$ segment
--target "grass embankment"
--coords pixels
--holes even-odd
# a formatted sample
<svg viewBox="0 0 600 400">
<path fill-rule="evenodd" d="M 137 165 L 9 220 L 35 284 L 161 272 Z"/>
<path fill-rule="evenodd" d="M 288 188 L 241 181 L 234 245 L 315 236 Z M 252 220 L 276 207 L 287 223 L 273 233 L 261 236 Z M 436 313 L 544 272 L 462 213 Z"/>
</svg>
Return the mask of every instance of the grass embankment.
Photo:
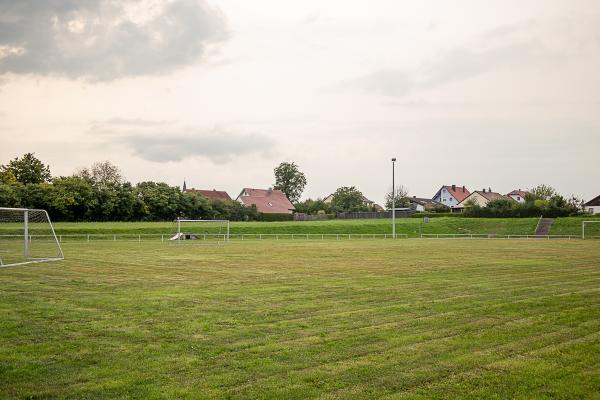
<svg viewBox="0 0 600 400">
<path fill-rule="evenodd" d="M 536 218 L 513 219 L 440 217 L 429 219 L 429 223 L 424 224 L 421 219 L 411 218 L 397 219 L 397 233 L 416 236 L 420 233 L 435 234 L 497 234 L 501 235 L 512 234 L 528 235 L 534 233 L 537 222 Z M 340 220 L 289 222 L 231 222 L 231 234 L 312 234 L 391 234 L 391 219 L 371 219 L 369 220 Z M 134 222 L 130 223 L 114 222 L 104 223 L 55 223 L 57 234 L 83 234 L 106 233 L 114 234 L 125 233 L 138 234 L 161 233 L 170 233 L 176 230 L 175 224 L 168 222 Z"/>
<path fill-rule="evenodd" d="M 551 228 L 551 234 L 572 235 L 582 235 L 582 221 L 600 221 L 600 217 L 564 217 L 564 218 L 556 218 Z M 589 236 L 600 236 L 600 223 L 588 224 L 586 230 Z"/>
<path fill-rule="evenodd" d="M 428 234 L 485 234 L 508 235 L 534 235 L 538 218 L 485 218 L 439 217 L 429 219 L 429 223 L 424 224 L 422 219 L 414 218 L 397 219 L 397 233 L 415 237 L 421 233 Z M 231 234 L 238 234 L 391 234 L 391 219 L 366 219 L 364 220 L 348 220 L 265 222 L 231 222 Z M 54 224 L 57 234 L 62 235 L 101 234 L 167 234 L 175 232 L 177 226 L 171 222 L 86 222 L 80 223 L 58 222 Z M 600 221 L 600 217 L 571 217 L 567 218 L 557 218 L 552 226 L 550 235 L 581 235 L 581 222 L 585 220 L 596 220 Z M 22 225 L 18 224 L 0 226 L 0 234 L 18 234 L 22 232 Z M 600 224 L 593 224 L 588 227 L 590 235 L 600 236 Z M 213 231 L 218 228 L 206 228 Z"/>
<path fill-rule="evenodd" d="M 597 398 L 600 391 L 600 247 L 593 241 L 355 241 L 351 242 L 238 242 L 226 246 L 178 245 L 147 243 L 64 244 L 67 261 L 0 269 L 0 398 L 110 399 L 115 398 L 270 398 L 274 399 L 401 398 L 437 399 L 458 398 L 513 398 L 566 399 Z"/>
</svg>

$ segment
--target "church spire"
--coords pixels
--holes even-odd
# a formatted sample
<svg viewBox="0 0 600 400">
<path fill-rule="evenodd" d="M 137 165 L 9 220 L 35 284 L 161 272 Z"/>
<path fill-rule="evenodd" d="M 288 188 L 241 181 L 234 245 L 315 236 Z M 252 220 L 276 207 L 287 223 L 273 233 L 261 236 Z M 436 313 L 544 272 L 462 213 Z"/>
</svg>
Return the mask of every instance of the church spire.
<svg viewBox="0 0 600 400">
<path fill-rule="evenodd" d="M 182 189 L 182 192 L 186 192 L 187 187 L 186 186 L 185 177 L 184 179 L 183 185 Z"/>
</svg>

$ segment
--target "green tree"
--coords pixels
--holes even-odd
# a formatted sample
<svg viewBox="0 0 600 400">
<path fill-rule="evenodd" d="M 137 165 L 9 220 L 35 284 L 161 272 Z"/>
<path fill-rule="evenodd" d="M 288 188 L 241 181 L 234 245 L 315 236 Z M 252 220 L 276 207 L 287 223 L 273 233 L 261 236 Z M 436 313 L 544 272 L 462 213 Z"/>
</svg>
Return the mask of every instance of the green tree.
<svg viewBox="0 0 600 400">
<path fill-rule="evenodd" d="M 398 185 L 395 190 L 395 194 L 392 193 L 392 189 L 388 191 L 385 196 L 385 205 L 387 209 L 392 209 L 393 205 L 392 202 L 392 198 L 395 197 L 394 205 L 396 208 L 401 207 L 409 207 L 410 203 L 410 200 L 408 196 L 408 189 L 402 185 Z"/>
<path fill-rule="evenodd" d="M 58 220 L 80 221 L 91 220 L 93 215 L 93 211 L 97 205 L 97 199 L 92 186 L 89 182 L 84 179 L 77 177 L 60 177 L 53 180 L 53 192 L 51 205 L 51 209 Z"/>
<path fill-rule="evenodd" d="M 0 207 L 20 207 L 20 199 L 19 195 L 18 184 L 0 184 Z"/>
<path fill-rule="evenodd" d="M 331 212 L 331 205 L 326 203 L 321 199 L 315 199 L 317 200 L 309 199 L 304 200 L 306 201 L 295 203 L 296 212 L 300 213 L 311 214 L 326 214 Z"/>
<path fill-rule="evenodd" d="M 180 205 L 181 199 L 181 193 L 178 187 L 172 187 L 165 183 L 147 182 L 142 182 L 137 184 L 135 189 L 138 197 L 142 200 L 145 206 L 143 212 L 145 216 L 144 219 L 150 220 L 163 221 L 173 220 L 179 216 L 181 209 Z"/>
<path fill-rule="evenodd" d="M 196 192 L 184 192 L 182 194 L 180 207 L 181 211 L 180 216 L 189 219 L 215 219 L 216 217 L 210 200 Z"/>
<path fill-rule="evenodd" d="M 50 181 L 51 175 L 49 167 L 45 165 L 31 153 L 26 153 L 20 158 L 16 158 L 10 161 L 7 165 L 2 167 L 3 173 L 4 175 L 8 172 L 19 182 L 26 184 L 36 184 Z"/>
<path fill-rule="evenodd" d="M 52 211 L 51 207 L 54 189 L 53 185 L 49 183 L 42 183 L 38 184 L 27 184 L 25 185 L 19 184 L 18 189 L 21 207 L 45 209 L 50 212 Z"/>
<path fill-rule="evenodd" d="M 104 187 L 110 185 L 117 185 L 123 183 L 123 177 L 119 167 L 107 161 L 94 163 L 90 168 L 85 167 L 77 171 L 74 175 L 90 181 L 95 185 Z"/>
<path fill-rule="evenodd" d="M 358 211 L 368 211 L 369 207 L 364 204 L 364 197 L 362 193 L 356 187 L 352 186 L 353 187 L 340 187 L 334 192 L 331 204 L 333 209 L 336 211 L 351 211 L 349 212 Z"/>
<path fill-rule="evenodd" d="M 295 163 L 282 162 L 279 166 L 274 169 L 275 179 L 274 189 L 281 190 L 288 198 L 292 203 L 296 203 L 299 200 L 307 182 L 305 175 L 301 172 Z"/>
<path fill-rule="evenodd" d="M 8 167 L 5 166 L 0 166 L 0 184 L 12 184 L 17 182 L 17 180 L 12 171 L 6 168 Z"/>
<path fill-rule="evenodd" d="M 524 198 L 529 202 L 533 202 L 536 200 L 540 200 L 549 201 L 553 196 L 558 195 L 557 191 L 549 185 L 541 184 L 531 189 L 530 188 L 528 195 Z"/>
</svg>

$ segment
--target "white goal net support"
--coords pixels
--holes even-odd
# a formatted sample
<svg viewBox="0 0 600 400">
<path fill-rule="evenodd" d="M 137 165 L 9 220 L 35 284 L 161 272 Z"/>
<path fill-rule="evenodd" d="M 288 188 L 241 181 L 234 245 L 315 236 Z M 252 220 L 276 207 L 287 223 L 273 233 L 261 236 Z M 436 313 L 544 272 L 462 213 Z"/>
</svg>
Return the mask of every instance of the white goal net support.
<svg viewBox="0 0 600 400">
<path fill-rule="evenodd" d="M 582 221 L 582 239 L 600 239 L 600 220 L 592 220 L 588 221 Z"/>
<path fill-rule="evenodd" d="M 13 208 L 0 208 L 0 267 L 4 267 L 39 262 L 64 260 L 64 255 L 48 214 L 45 210 L 37 209 Z"/>
<path fill-rule="evenodd" d="M 180 243 L 186 241 L 197 241 L 228 242 L 230 237 L 230 224 L 229 220 L 205 220 L 179 219 L 174 221 L 176 225 L 173 234 L 169 240 L 172 241 L 176 241 Z"/>
</svg>

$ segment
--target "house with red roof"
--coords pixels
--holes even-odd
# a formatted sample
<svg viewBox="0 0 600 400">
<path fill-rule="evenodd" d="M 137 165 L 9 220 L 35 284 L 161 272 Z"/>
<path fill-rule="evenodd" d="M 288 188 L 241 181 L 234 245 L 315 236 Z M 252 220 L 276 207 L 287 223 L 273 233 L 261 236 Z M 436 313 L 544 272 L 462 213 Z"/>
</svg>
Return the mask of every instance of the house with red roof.
<svg viewBox="0 0 600 400">
<path fill-rule="evenodd" d="M 245 206 L 255 205 L 258 212 L 264 213 L 281 214 L 292 214 L 295 208 L 283 192 L 279 190 L 275 190 L 271 188 L 267 189 L 263 189 L 243 188 L 236 200 Z"/>
<path fill-rule="evenodd" d="M 189 193 L 196 193 L 201 195 L 211 200 L 232 201 L 231 197 L 230 197 L 226 191 L 218 191 L 215 189 L 209 190 L 195 189 L 193 188 L 189 189 L 185 188 L 184 192 Z"/>
<path fill-rule="evenodd" d="M 448 207 L 452 208 L 456 206 L 466 198 L 470 195 L 470 191 L 463 185 L 462 187 L 452 184 L 454 185 L 445 185 L 440 188 L 432 198 L 432 200 Z"/>
<path fill-rule="evenodd" d="M 525 203 L 525 198 L 529 193 L 529 192 L 521 190 L 522 189 L 516 189 L 518 190 L 514 190 L 507 194 L 505 195 L 520 203 Z"/>
</svg>

